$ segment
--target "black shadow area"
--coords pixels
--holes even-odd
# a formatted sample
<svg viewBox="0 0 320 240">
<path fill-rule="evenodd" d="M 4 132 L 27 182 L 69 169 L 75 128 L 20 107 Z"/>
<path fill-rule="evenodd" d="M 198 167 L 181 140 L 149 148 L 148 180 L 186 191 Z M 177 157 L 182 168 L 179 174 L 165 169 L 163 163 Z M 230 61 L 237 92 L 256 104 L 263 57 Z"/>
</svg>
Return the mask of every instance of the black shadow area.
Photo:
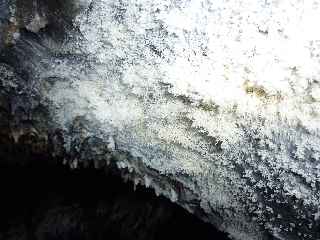
<svg viewBox="0 0 320 240">
<path fill-rule="evenodd" d="M 90 169 L 71 170 L 63 166 L 47 166 L 43 164 L 15 167 L 0 167 L 0 239 L 29 240 L 76 240 L 137 239 L 141 240 L 166 239 L 194 239 L 227 240 L 226 235 L 218 231 L 212 226 L 201 221 L 180 207 L 161 197 L 156 197 L 152 190 L 140 187 L 134 192 L 132 184 L 125 184 L 120 177 L 114 174 L 107 174 L 102 170 Z"/>
</svg>

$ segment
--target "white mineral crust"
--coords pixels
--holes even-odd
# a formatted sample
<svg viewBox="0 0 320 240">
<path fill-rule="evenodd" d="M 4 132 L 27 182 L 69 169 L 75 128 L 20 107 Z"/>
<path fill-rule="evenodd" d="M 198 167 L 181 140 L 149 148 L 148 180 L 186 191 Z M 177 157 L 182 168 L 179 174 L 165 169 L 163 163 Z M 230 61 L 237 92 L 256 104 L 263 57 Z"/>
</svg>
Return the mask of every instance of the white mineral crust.
<svg viewBox="0 0 320 240">
<path fill-rule="evenodd" d="M 71 78 L 72 82 L 57 82 L 47 95 L 55 106 L 52 110 L 57 122 L 63 126 L 76 116 L 82 115 L 100 124 L 102 131 L 114 136 L 118 149 L 129 152 L 136 158 L 136 162 L 124 160 L 117 166 L 137 171 L 141 165 L 157 171 L 161 175 L 173 178 L 197 197 L 204 212 L 217 215 L 222 219 L 219 228 L 229 233 L 233 239 L 265 239 L 263 232 L 268 231 L 273 238 L 292 239 L 297 236 L 299 223 L 310 223 L 312 228 L 319 225 L 320 187 L 320 30 L 320 2 L 315 0 L 230 0 L 105 0 L 87 1 L 81 0 L 81 5 L 86 6 L 76 18 L 74 24 L 81 31 L 81 36 L 72 46 L 74 53 L 86 54 L 89 65 L 73 65 L 64 60 L 59 60 L 43 77 L 57 76 Z M 188 204 L 176 190 L 170 187 L 157 186 L 147 175 L 145 183 L 188 209 Z M 307 233 L 302 239 L 310 239 Z"/>
</svg>

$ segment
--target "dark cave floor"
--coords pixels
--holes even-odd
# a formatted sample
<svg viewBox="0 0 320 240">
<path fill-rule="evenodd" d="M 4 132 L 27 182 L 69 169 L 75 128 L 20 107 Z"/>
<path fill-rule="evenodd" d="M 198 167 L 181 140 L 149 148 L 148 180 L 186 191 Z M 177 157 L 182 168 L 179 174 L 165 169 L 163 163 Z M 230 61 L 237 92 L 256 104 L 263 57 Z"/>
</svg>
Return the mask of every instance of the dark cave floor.
<svg viewBox="0 0 320 240">
<path fill-rule="evenodd" d="M 212 226 L 199 220 L 185 210 L 162 197 L 156 197 L 152 190 L 139 187 L 134 191 L 131 183 L 124 183 L 118 175 L 91 168 L 87 169 L 73 170 L 63 166 L 49 166 L 45 164 L 30 164 L 26 166 L 13 167 L 4 166 L 0 167 L 0 239 L 7 240 L 75 240 L 137 239 L 141 240 L 166 239 L 199 239 L 224 240 L 228 239 L 226 235 L 218 231 Z"/>
</svg>

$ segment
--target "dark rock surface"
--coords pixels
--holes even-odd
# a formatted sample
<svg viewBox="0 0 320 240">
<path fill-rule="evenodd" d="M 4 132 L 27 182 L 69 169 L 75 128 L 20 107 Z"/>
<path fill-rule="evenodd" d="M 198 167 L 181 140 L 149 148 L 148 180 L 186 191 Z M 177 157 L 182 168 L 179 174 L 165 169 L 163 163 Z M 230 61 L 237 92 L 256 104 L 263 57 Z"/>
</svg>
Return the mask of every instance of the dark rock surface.
<svg viewBox="0 0 320 240">
<path fill-rule="evenodd" d="M 29 163 L 24 166 L 0 166 L 0 186 L 1 190 L 0 213 L 0 240 L 101 240 L 106 239 L 141 240 L 174 239 L 178 238 L 195 239 L 228 240 L 227 236 L 216 230 L 209 224 L 204 223 L 181 208 L 162 197 L 156 197 L 152 190 L 139 187 L 134 192 L 132 183 L 124 183 L 118 174 L 109 170 L 97 170 L 93 166 L 83 169 L 71 170 L 63 165 L 47 165 L 47 159 L 29 155 L 21 150 L 20 156 L 16 155 L 22 162 Z"/>
</svg>

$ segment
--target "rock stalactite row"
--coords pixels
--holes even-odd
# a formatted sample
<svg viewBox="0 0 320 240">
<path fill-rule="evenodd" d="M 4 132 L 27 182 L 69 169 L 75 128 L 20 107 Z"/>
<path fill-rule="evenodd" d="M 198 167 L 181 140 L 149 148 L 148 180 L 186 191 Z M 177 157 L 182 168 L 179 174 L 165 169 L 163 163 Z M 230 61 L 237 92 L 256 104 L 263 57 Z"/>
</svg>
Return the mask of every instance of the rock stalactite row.
<svg viewBox="0 0 320 240">
<path fill-rule="evenodd" d="M 2 164 L 8 164 L 5 157 L 12 144 L 26 145 L 33 154 L 46 153 L 75 169 L 93 164 L 97 168 L 119 168 L 124 179 L 155 189 L 155 193 L 167 197 L 199 217 L 226 232 L 234 239 L 291 239 L 320 239 L 320 136 L 319 113 L 320 79 L 320 32 L 314 26 L 320 19 L 320 5 L 317 1 L 197 0 L 176 1 L 172 0 L 94 0 L 51 1 L 47 0 L 0 0 L 0 132 Z"/>
</svg>

